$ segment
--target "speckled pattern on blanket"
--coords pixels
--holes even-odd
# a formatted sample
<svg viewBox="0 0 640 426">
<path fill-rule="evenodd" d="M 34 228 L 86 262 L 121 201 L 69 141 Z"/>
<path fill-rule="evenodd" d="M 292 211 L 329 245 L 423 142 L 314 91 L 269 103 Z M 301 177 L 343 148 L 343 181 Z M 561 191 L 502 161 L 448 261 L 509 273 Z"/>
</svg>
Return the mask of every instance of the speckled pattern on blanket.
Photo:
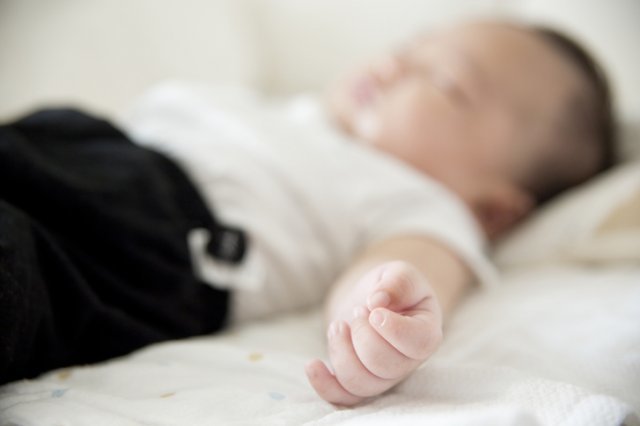
<svg viewBox="0 0 640 426">
<path fill-rule="evenodd" d="M 308 384 L 303 371 L 306 361 L 324 351 L 322 322 L 316 310 L 230 330 L 223 334 L 155 345 L 122 358 L 94 366 L 80 366 L 51 372 L 36 380 L 16 382 L 0 388 L 0 425 L 303 425 L 412 425 L 416 424 L 471 425 L 637 425 L 640 406 L 640 298 L 640 268 L 621 268 L 597 271 L 564 269 L 546 269 L 510 277 L 502 288 L 474 295 L 452 320 L 442 349 L 406 382 L 384 396 L 354 409 L 338 409 L 320 400 Z"/>
</svg>

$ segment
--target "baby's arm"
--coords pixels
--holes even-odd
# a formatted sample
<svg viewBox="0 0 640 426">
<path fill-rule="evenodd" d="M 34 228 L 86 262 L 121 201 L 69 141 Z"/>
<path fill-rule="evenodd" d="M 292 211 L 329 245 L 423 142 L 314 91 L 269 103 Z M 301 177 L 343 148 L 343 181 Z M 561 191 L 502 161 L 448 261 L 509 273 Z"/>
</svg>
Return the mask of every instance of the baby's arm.
<svg viewBox="0 0 640 426">
<path fill-rule="evenodd" d="M 443 317 L 447 316 L 459 298 L 471 287 L 472 275 L 462 261 L 441 245 L 427 237 L 408 236 L 388 240 L 371 248 L 349 268 L 332 289 L 327 302 L 328 336 L 328 349 L 333 372 L 320 360 L 312 360 L 307 367 L 307 375 L 316 392 L 327 401 L 339 405 L 355 405 L 365 398 L 380 394 L 402 381 L 436 350 L 442 338 Z"/>
</svg>

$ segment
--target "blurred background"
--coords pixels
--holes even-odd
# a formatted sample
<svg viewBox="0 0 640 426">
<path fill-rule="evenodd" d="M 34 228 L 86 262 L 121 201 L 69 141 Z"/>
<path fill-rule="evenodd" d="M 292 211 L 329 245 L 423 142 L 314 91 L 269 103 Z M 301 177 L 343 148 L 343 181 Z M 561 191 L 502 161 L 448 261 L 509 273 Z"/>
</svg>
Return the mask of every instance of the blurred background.
<svg viewBox="0 0 640 426">
<path fill-rule="evenodd" d="M 640 39 L 640 1 L 635 0 L 419 0 L 101 0 L 0 0 L 0 119 L 9 119 L 41 105 L 71 104 L 109 115 L 117 114 L 148 87 L 165 79 L 181 79 L 249 86 L 269 94 L 284 95 L 301 91 L 319 91 L 342 71 L 357 62 L 389 47 L 424 29 L 471 17 L 509 17 L 551 24 L 578 38 L 603 62 L 611 77 L 619 112 L 624 122 L 637 127 L 640 117 L 640 55 L 637 44 Z"/>
</svg>

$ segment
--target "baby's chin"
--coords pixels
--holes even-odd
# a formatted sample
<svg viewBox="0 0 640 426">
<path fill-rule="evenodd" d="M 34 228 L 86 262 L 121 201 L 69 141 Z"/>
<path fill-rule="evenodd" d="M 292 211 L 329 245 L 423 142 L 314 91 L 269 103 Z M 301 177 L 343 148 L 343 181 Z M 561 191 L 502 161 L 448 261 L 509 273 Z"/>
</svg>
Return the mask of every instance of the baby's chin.
<svg viewBox="0 0 640 426">
<path fill-rule="evenodd" d="M 380 123 L 376 113 L 372 108 L 365 108 L 355 112 L 353 119 L 352 129 L 355 137 L 363 142 L 372 143 L 378 139 L 380 132 Z"/>
</svg>

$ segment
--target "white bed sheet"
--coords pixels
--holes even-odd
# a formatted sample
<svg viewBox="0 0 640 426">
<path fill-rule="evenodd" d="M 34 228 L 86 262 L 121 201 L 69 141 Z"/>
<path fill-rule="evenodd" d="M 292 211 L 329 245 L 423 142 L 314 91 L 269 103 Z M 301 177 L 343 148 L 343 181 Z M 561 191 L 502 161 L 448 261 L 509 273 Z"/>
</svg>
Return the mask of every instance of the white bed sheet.
<svg viewBox="0 0 640 426">
<path fill-rule="evenodd" d="M 583 267 L 549 267 L 510 273 L 501 288 L 473 295 L 451 320 L 444 345 L 430 361 L 396 389 L 368 404 L 352 409 L 338 409 L 318 399 L 306 381 L 303 370 L 308 359 L 324 354 L 323 331 L 318 311 L 294 314 L 267 322 L 243 326 L 219 335 L 158 344 L 125 357 L 96 365 L 57 370 L 34 380 L 21 381 L 0 388 L 0 425 L 303 425 L 411 425 L 416 424 L 461 425 L 638 425 L 640 408 L 640 266 L 621 266 L 602 269 Z"/>
</svg>

